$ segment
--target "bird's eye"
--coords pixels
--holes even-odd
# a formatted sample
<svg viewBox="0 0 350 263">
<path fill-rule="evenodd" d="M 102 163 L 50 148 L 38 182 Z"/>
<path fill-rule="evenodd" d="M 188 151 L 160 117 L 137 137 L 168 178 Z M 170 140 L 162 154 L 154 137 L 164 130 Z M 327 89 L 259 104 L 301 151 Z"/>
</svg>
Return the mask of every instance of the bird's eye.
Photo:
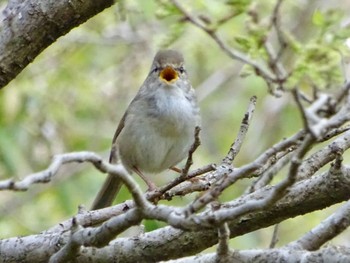
<svg viewBox="0 0 350 263">
<path fill-rule="evenodd" d="M 180 66 L 182 67 L 178 68 L 178 69 L 181 74 L 185 73 L 185 71 L 184 67 Z"/>
<path fill-rule="evenodd" d="M 160 68 L 158 67 L 154 67 L 156 68 L 153 68 L 152 72 L 156 73 L 159 72 Z"/>
</svg>

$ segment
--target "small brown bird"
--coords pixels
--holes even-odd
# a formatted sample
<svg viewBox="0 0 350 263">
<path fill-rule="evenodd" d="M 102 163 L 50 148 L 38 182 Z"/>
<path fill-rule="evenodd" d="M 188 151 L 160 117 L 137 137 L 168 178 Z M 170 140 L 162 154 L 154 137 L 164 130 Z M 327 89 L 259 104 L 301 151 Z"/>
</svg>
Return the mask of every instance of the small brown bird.
<svg viewBox="0 0 350 263">
<path fill-rule="evenodd" d="M 172 50 L 165 50 L 157 52 L 147 78 L 130 104 L 120 122 L 113 138 L 109 161 L 114 164 L 120 159 L 122 163 L 129 172 L 136 172 L 147 184 L 150 190 L 155 188 L 154 183 L 146 177 L 143 173 L 157 173 L 173 167 L 186 157 L 189 150 L 194 141 L 195 126 L 200 126 L 200 116 L 195 93 L 188 79 L 183 57 L 179 52 Z M 110 206 L 115 198 L 121 186 L 121 180 L 109 174 L 104 184 L 93 204 L 92 210 Z"/>
</svg>

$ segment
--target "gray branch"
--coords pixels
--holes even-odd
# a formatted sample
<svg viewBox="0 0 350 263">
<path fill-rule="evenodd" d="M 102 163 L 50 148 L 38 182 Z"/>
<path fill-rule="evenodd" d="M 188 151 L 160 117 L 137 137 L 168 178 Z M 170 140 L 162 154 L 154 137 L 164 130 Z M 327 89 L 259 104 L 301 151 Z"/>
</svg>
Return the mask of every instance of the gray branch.
<svg viewBox="0 0 350 263">
<path fill-rule="evenodd" d="M 230 258 L 226 258 L 226 263 L 240 263 L 273 262 L 303 263 L 326 262 L 348 262 L 349 259 L 350 249 L 346 247 L 341 247 L 329 246 L 327 247 L 315 252 L 311 252 L 306 250 L 280 249 L 272 249 L 248 250 L 236 251 L 231 254 Z M 215 254 L 213 253 L 191 257 L 181 259 L 168 261 L 166 262 L 170 263 L 186 263 L 199 262 L 214 263 L 218 262 Z"/>
<path fill-rule="evenodd" d="M 253 212 L 251 214 L 236 218 L 228 223 L 231 238 L 281 222 L 286 219 L 321 209 L 346 200 L 350 199 L 350 175 L 346 169 L 344 173 L 331 174 L 327 172 L 299 182 L 292 186 L 284 197 L 265 210 Z M 103 260 L 112 262 L 117 259 L 123 262 L 152 261 L 166 260 L 177 255 L 181 250 L 181 256 L 189 256 L 218 243 L 217 228 L 206 229 L 202 227 L 200 231 L 182 231 L 169 226 L 136 237 L 126 238 L 117 238 L 108 245 L 102 248 L 86 247 L 77 253 L 77 262 L 85 262 L 92 256 L 96 261 Z M 10 262 L 16 262 L 20 259 L 24 262 L 33 262 L 29 260 L 35 258 L 37 262 L 47 262 L 49 258 L 65 244 L 69 242 L 70 236 L 68 231 L 57 226 L 54 230 L 31 236 L 6 239 L 0 240 L 0 251 L 2 251 L 2 260 Z M 273 187 L 267 186 L 251 194 L 243 196 L 236 200 L 223 204 L 217 215 L 211 216 L 205 213 L 202 215 L 209 220 L 218 216 L 225 216 L 225 212 L 253 200 L 259 200 L 271 194 Z M 92 215 L 90 211 L 80 215 L 76 218 L 88 218 Z M 132 218 L 124 214 L 119 219 L 124 222 Z M 101 210 L 101 214 L 114 207 Z M 161 206 L 159 211 L 163 211 Z"/>
<path fill-rule="evenodd" d="M 114 0 L 99 1 L 89 0 L 85 1 L 77 0 L 64 1 L 48 0 L 30 0 L 26 1 L 9 1 L 9 3 L 3 12 L 2 23 L 0 29 L 0 89 L 6 85 L 13 79 L 46 48 L 54 42 L 60 37 L 64 35 L 74 28 L 113 4 Z"/>
</svg>

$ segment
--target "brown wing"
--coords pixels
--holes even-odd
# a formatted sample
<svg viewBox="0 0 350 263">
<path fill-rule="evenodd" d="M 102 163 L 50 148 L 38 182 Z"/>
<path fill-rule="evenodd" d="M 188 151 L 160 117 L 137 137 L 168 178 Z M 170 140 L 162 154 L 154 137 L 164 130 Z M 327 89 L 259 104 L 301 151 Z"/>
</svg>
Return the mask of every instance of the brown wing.
<svg viewBox="0 0 350 263">
<path fill-rule="evenodd" d="M 122 181 L 118 178 L 110 174 L 109 174 L 98 194 L 94 201 L 91 209 L 94 210 L 106 207 L 111 206 L 122 185 Z M 130 104 L 119 123 L 119 124 L 113 138 L 112 143 L 109 160 L 110 163 L 117 163 L 118 159 L 117 143 L 116 142 L 119 135 L 123 129 L 125 125 L 125 120 L 127 116 L 129 108 L 132 103 L 140 97 L 139 92 L 134 99 Z"/>
<path fill-rule="evenodd" d="M 118 178 L 114 176 L 109 174 L 93 203 L 91 210 L 94 210 L 106 207 L 111 206 L 118 192 L 122 185 L 122 181 Z M 112 143 L 109 160 L 110 163 L 117 163 L 118 159 L 117 148 L 116 141 L 118 136 L 124 127 L 127 112 L 126 111 L 120 121 L 116 131 L 113 138 Z"/>
<path fill-rule="evenodd" d="M 121 120 L 120 121 L 116 131 L 113 138 L 112 143 L 110 155 L 109 160 L 110 163 L 117 163 L 118 159 L 117 152 L 117 148 L 116 141 L 118 137 L 125 125 L 125 120 L 128 114 L 129 110 L 129 109 L 134 102 L 139 100 L 139 99 L 141 96 L 140 92 L 142 88 L 141 86 L 140 91 L 139 91 L 134 98 L 130 103 Z"/>
<path fill-rule="evenodd" d="M 125 123 L 125 120 L 127 115 L 127 111 L 126 111 L 123 116 L 119 123 L 119 124 L 113 138 L 112 143 L 109 160 L 110 163 L 117 163 L 118 159 L 117 152 L 117 148 L 116 141 L 118 136 L 124 127 Z"/>
</svg>

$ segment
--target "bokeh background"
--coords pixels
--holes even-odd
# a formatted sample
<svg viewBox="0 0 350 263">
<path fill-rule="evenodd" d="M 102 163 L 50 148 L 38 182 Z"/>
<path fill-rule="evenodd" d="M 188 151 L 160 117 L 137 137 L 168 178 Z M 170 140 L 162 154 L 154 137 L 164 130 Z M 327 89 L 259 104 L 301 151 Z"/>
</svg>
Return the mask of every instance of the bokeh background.
<svg viewBox="0 0 350 263">
<path fill-rule="evenodd" d="M 238 166 L 248 163 L 270 146 L 302 128 L 302 123 L 296 106 L 288 95 L 277 98 L 270 95 L 264 82 L 253 74 L 243 77 L 245 69 L 242 64 L 229 58 L 207 34 L 187 23 L 181 22 L 180 17 L 167 1 L 138 0 L 119 2 L 61 38 L 47 49 L 14 80 L 0 92 L 0 180 L 12 177 L 19 178 L 46 168 L 49 164 L 53 155 L 74 151 L 94 151 L 107 159 L 112 137 L 122 115 L 148 73 L 154 54 L 160 49 L 169 47 L 181 51 L 184 55 L 191 81 L 198 94 L 202 116 L 202 144 L 195 154 L 194 168 L 210 163 L 220 162 L 228 150 L 236 135 L 250 97 L 254 95 L 258 97 L 257 108 L 243 147 L 234 165 Z M 0 192 L 0 238 L 38 233 L 74 215 L 81 204 L 89 208 L 105 177 L 88 164 L 65 165 L 51 183 L 43 185 L 34 185 L 26 192 Z M 302 42 L 306 42 L 319 33 L 313 17 L 316 12 L 333 8 L 349 12 L 349 1 L 316 1 L 299 0 L 284 2 L 282 24 Z M 238 14 L 220 26 L 219 34 L 233 47 L 240 48 L 235 41 L 237 36 L 245 36 L 248 17 L 245 13 L 240 14 L 230 3 L 241 1 L 189 1 L 179 1 L 190 11 L 214 20 L 222 18 L 234 10 Z M 297 238 L 315 226 L 337 208 L 335 207 L 285 221 L 280 225 L 279 246 Z M 232 239 L 232 248 L 246 248 L 267 247 L 271 239 L 273 227 Z M 242 1 L 242 5 L 254 6 L 262 20 L 268 19 L 275 1 Z M 252 181 L 243 180 L 227 190 L 222 197 L 223 201 L 238 197 Z M 175 177 L 175 173 L 167 171 L 153 178 L 157 184 L 161 185 Z M 197 195 L 193 194 L 187 197 L 174 199 L 171 204 L 179 205 L 187 203 Z M 345 245 L 350 236 L 346 231 L 333 242 Z M 164 224 L 148 220 L 145 224 L 147 232 Z M 131 198 L 124 188 L 116 202 Z M 0 1 L 2 11 L 7 1 Z M 140 181 L 141 186 L 146 190 L 144 183 Z"/>
</svg>

